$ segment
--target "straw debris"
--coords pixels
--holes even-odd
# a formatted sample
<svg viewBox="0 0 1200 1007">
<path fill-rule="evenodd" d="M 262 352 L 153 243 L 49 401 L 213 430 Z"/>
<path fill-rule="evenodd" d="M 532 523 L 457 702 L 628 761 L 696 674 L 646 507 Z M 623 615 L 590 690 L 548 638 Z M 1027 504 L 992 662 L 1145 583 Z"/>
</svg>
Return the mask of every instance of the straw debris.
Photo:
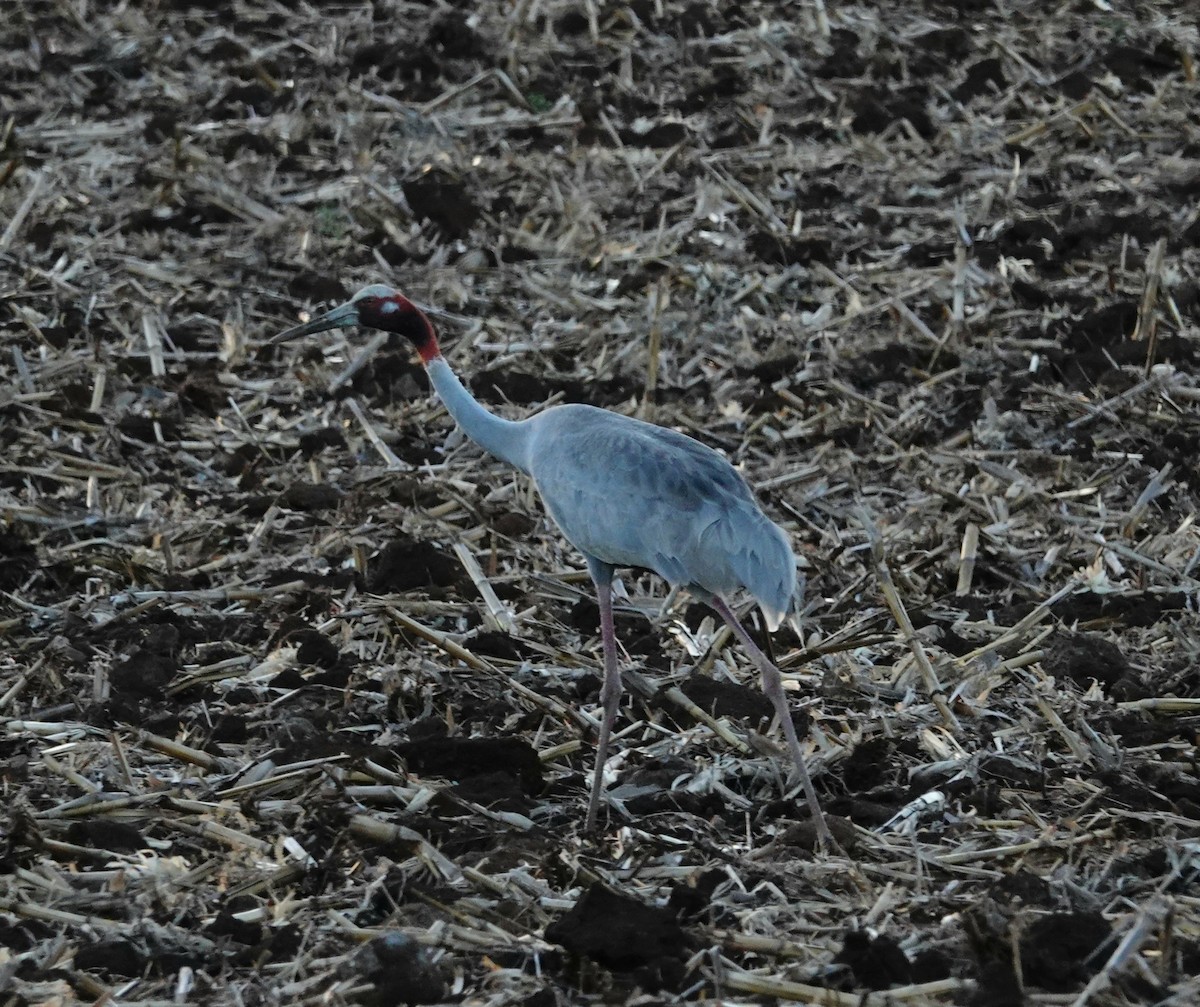
<svg viewBox="0 0 1200 1007">
<path fill-rule="evenodd" d="M 397 1003 L 508 1003 L 774 1000 L 826 1005 L 1189 1004 L 1200 998 L 1200 801 L 1197 797 L 1200 382 L 1196 27 L 1181 5 L 533 0 L 504 4 L 234 5 L 232 21 L 198 5 L 17 1 L 0 22 L 0 849 L 0 998 L 5 1003 Z M 597 615 L 584 565 L 546 519 L 528 482 L 455 433 L 406 344 L 353 331 L 276 347 L 269 338 L 366 283 L 381 280 L 433 307 L 449 357 L 483 402 L 513 417 L 559 401 L 588 401 L 698 435 L 737 464 L 794 541 L 808 586 L 801 613 L 773 639 L 818 789 L 853 860 L 814 853 L 813 829 L 779 773 L 779 739 L 748 662 L 706 612 L 639 571 L 623 574 L 617 633 L 629 656 L 602 838 L 580 834 L 600 702 Z M 613 939 L 630 918 L 653 940 Z"/>
</svg>

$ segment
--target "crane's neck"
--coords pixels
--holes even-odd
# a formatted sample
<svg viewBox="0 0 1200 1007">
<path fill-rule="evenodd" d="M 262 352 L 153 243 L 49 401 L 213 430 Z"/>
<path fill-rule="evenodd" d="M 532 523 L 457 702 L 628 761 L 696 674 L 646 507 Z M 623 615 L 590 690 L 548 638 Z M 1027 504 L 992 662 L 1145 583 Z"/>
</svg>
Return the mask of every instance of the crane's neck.
<svg viewBox="0 0 1200 1007">
<path fill-rule="evenodd" d="M 436 352 L 428 358 L 421 352 L 431 383 L 449 412 L 468 437 L 495 457 L 507 462 L 525 473 L 529 473 L 529 439 L 531 431 L 528 421 L 509 421 L 492 413 L 476 400 L 455 374 L 443 357 Z"/>
</svg>

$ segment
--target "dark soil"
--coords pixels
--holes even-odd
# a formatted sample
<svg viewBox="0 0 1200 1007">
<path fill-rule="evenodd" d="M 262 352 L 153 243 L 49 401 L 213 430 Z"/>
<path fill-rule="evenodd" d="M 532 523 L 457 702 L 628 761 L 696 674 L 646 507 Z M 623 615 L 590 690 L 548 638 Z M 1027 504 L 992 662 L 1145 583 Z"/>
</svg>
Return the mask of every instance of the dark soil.
<svg viewBox="0 0 1200 1007">
<path fill-rule="evenodd" d="M 79 4 L 23 0 L 0 20 L 0 989 L 5 1004 L 148 1001 L 217 1004 L 711 1002 L 884 1003 L 1007 1006 L 1086 998 L 1090 1007 L 1200 1002 L 1196 846 L 1200 833 L 1198 605 L 1200 469 L 1200 147 L 1194 22 L 1181 4 L 829 4 L 769 0 L 315 5 Z M 708 611 L 639 571 L 624 572 L 616 620 L 628 674 L 598 834 L 582 831 L 599 705 L 598 614 L 583 563 L 546 517 L 528 481 L 461 438 L 404 340 L 345 330 L 274 346 L 270 337 L 371 282 L 391 282 L 434 311 L 447 357 L 490 409 L 518 417 L 554 402 L 590 402 L 696 434 L 735 462 L 792 540 L 808 582 L 806 616 L 771 639 L 842 855 L 820 849 L 804 801 L 786 787 L 781 735 L 750 664 Z"/>
</svg>

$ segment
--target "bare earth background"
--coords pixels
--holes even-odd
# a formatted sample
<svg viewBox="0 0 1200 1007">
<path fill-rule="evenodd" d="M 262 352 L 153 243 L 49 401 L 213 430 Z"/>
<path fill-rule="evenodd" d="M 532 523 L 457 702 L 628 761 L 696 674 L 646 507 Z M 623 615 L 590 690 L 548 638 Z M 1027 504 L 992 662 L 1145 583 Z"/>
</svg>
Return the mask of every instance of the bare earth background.
<svg viewBox="0 0 1200 1007">
<path fill-rule="evenodd" d="M 139 1001 L 225 1004 L 670 1002 L 681 997 L 830 1004 L 914 1004 L 1195 1004 L 1200 996 L 1200 790 L 1197 783 L 1200 361 L 1200 116 L 1189 4 L 990 2 L 865 5 L 768 2 L 234 3 L 9 0 L 0 27 L 0 771 L 0 1004 Z M 703 612 L 646 575 L 627 574 L 618 632 L 632 660 L 603 835 L 580 835 L 598 702 L 596 611 L 582 563 L 546 520 L 528 483 L 457 436 L 406 346 L 356 331 L 269 349 L 267 337 L 368 282 L 384 280 L 438 309 L 448 357 L 483 399 L 510 416 L 556 401 L 590 401 L 696 433 L 736 462 L 793 539 L 808 578 L 808 618 L 772 641 L 803 718 L 818 788 L 853 859 L 815 854 L 803 810 L 777 777 L 778 734 L 745 659 Z M 906 827 L 883 823 L 935 789 Z"/>
</svg>

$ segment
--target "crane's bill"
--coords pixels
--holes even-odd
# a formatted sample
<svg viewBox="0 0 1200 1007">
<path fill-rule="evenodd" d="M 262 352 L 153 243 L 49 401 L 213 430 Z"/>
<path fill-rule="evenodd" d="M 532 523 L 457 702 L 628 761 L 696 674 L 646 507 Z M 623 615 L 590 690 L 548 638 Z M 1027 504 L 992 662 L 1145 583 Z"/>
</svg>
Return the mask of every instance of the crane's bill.
<svg viewBox="0 0 1200 1007">
<path fill-rule="evenodd" d="M 352 325 L 357 322 L 357 307 L 351 302 L 347 302 L 305 323 L 288 329 L 273 337 L 269 342 L 273 345 L 330 329 Z"/>
</svg>

